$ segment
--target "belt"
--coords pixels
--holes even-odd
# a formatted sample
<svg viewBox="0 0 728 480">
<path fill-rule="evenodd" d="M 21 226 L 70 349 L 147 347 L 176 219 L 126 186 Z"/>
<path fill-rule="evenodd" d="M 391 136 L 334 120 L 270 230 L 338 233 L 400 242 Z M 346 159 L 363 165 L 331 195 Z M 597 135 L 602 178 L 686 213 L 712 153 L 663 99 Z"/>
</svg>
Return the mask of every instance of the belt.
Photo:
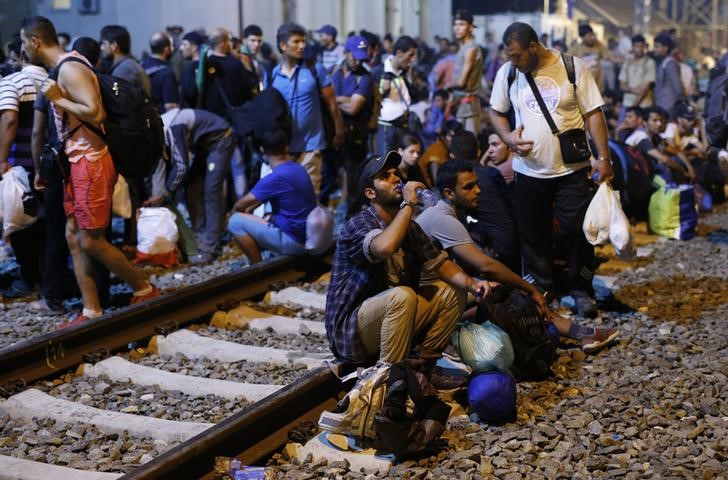
<svg viewBox="0 0 728 480">
<path fill-rule="evenodd" d="M 472 95 L 468 96 L 462 97 L 459 99 L 461 103 L 470 103 L 475 101 L 479 98 L 478 97 L 477 95 Z"/>
</svg>

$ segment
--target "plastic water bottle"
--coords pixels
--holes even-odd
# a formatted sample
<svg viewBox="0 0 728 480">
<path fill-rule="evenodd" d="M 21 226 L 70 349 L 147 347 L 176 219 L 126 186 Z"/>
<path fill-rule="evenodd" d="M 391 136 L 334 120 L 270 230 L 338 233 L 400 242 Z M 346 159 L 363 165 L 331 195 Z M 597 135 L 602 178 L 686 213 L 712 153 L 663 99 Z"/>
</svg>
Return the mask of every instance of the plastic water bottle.
<svg viewBox="0 0 728 480">
<path fill-rule="evenodd" d="M 423 205 L 423 208 L 427 208 L 433 206 L 437 203 L 438 199 L 436 195 L 429 189 L 420 188 L 416 190 L 416 195 L 419 204 Z"/>
</svg>

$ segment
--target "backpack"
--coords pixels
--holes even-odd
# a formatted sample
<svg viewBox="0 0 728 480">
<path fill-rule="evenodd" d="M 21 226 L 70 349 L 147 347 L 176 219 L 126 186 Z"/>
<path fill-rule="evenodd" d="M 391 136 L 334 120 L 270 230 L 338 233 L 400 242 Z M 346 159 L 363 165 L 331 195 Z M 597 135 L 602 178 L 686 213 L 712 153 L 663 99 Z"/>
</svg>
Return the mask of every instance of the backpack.
<svg viewBox="0 0 728 480">
<path fill-rule="evenodd" d="M 444 433 L 451 407 L 437 397 L 437 392 L 422 373 L 416 371 L 406 362 L 399 362 L 390 366 L 389 375 L 386 382 L 386 392 L 382 406 L 374 416 L 375 436 L 375 448 L 379 451 L 392 453 L 398 461 L 426 451 Z"/>
<path fill-rule="evenodd" d="M 638 149 L 609 138 L 608 142 L 610 150 L 613 154 L 612 158 L 618 160 L 613 162 L 614 174 L 613 188 L 620 192 L 620 197 L 623 210 L 629 217 L 641 220 L 647 220 L 647 209 L 650 197 L 653 191 L 650 165 Z"/>
<path fill-rule="evenodd" d="M 142 89 L 125 80 L 108 75 L 96 73 L 89 64 L 73 55 L 62 60 L 50 76 L 56 81 L 61 65 L 71 61 L 81 63 L 94 72 L 99 83 L 102 101 L 106 116 L 101 129 L 82 121 L 81 122 L 106 142 L 112 157 L 117 172 L 128 179 L 142 178 L 152 174 L 162 156 L 164 141 L 163 124 L 159 113 L 154 103 Z"/>
<path fill-rule="evenodd" d="M 376 437 L 374 422 L 375 415 L 383 404 L 386 393 L 388 376 L 390 371 L 390 363 L 380 362 L 375 365 L 359 373 L 359 379 L 355 385 L 338 404 L 334 412 L 323 411 L 320 416 L 318 424 L 321 429 L 333 433 L 343 434 L 362 440 L 368 440 L 373 441 Z"/>
<path fill-rule="evenodd" d="M 501 286 L 496 288 L 488 299 L 479 306 L 479 314 L 484 314 L 489 320 L 507 333 L 510 337 L 514 353 L 514 360 L 512 371 L 515 377 L 520 380 L 541 380 L 552 375 L 551 366 L 555 360 L 556 349 L 549 339 L 547 332 L 547 325 L 543 316 L 539 313 L 536 305 L 527 294 L 520 290 Z"/>
<path fill-rule="evenodd" d="M 564 63 L 568 79 L 574 89 L 574 93 L 576 94 L 576 84 L 574 60 L 572 55 L 561 53 L 561 57 Z M 517 69 L 512 63 L 510 66 L 507 78 L 507 86 L 508 84 L 507 92 L 509 93 L 511 87 L 517 76 Z M 516 129 L 515 120 L 515 111 L 512 104 L 508 112 L 506 112 L 510 124 L 512 129 Z"/>
<path fill-rule="evenodd" d="M 713 146 L 721 149 L 726 147 L 726 143 L 728 143 L 728 66 L 721 65 L 714 68 L 711 73 L 704 106 L 704 114 L 706 130 L 709 142 Z"/>
</svg>

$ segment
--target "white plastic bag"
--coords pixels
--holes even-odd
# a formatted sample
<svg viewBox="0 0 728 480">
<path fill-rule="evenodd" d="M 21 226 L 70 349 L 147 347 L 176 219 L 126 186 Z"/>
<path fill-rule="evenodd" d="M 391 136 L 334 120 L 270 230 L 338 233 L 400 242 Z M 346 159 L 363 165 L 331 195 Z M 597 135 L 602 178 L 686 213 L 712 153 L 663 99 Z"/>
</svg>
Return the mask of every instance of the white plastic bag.
<svg viewBox="0 0 728 480">
<path fill-rule="evenodd" d="M 607 182 L 602 182 L 590 203 L 585 214 L 583 225 L 583 231 L 588 242 L 593 245 L 600 245 L 605 243 L 609 238 L 609 230 L 611 222 L 611 196 L 612 190 Z"/>
<path fill-rule="evenodd" d="M 162 207 L 156 207 L 152 208 L 141 208 L 137 222 L 137 240 L 138 238 L 137 250 L 143 254 L 154 255 L 158 255 L 167 254 L 176 250 L 176 246 L 179 236 L 174 214 L 169 209 Z"/>
<path fill-rule="evenodd" d="M 625 260 L 630 259 L 634 256 L 634 246 L 632 242 L 631 227 L 629 222 L 621 207 L 621 204 L 619 192 L 614 191 L 609 187 L 609 194 L 611 218 L 609 229 L 609 239 L 615 249 L 618 256 Z"/>
<path fill-rule="evenodd" d="M 118 175 L 117 181 L 114 187 L 112 198 L 112 214 L 125 219 L 131 218 L 132 209 L 128 184 L 122 175 Z"/>
<path fill-rule="evenodd" d="M 2 181 L 0 181 L 0 218 L 2 219 L 3 231 L 3 235 L 6 236 L 18 231 L 29 227 L 37 221 L 37 214 L 38 202 L 30 188 L 28 172 L 22 167 L 16 166 L 9 169 L 2 177 Z"/>
<path fill-rule="evenodd" d="M 327 207 L 319 205 L 312 210 L 307 217 L 306 222 L 306 240 L 305 245 L 307 253 L 317 255 L 323 253 L 332 245 L 333 241 L 334 220 L 331 212 Z"/>
</svg>

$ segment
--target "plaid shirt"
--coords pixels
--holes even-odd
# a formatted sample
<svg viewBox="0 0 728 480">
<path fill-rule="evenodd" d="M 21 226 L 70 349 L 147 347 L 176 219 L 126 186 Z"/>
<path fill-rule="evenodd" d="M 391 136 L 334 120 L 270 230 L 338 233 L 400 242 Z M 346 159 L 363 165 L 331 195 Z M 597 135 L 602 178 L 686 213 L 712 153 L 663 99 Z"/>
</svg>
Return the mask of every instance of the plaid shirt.
<svg viewBox="0 0 728 480">
<path fill-rule="evenodd" d="M 376 213 L 373 206 L 354 216 L 346 223 L 338 238 L 326 303 L 325 325 L 330 346 L 336 357 L 342 360 L 358 364 L 366 362 L 367 356 L 358 334 L 358 311 L 361 304 L 367 299 L 393 286 L 402 285 L 418 290 L 421 270 L 435 270 L 448 258 L 445 253 L 437 249 L 415 221 L 411 221 L 398 253 L 387 261 L 373 257 L 370 251 L 371 242 L 387 226 Z M 395 256 L 402 260 L 399 266 L 393 264 Z"/>
</svg>

